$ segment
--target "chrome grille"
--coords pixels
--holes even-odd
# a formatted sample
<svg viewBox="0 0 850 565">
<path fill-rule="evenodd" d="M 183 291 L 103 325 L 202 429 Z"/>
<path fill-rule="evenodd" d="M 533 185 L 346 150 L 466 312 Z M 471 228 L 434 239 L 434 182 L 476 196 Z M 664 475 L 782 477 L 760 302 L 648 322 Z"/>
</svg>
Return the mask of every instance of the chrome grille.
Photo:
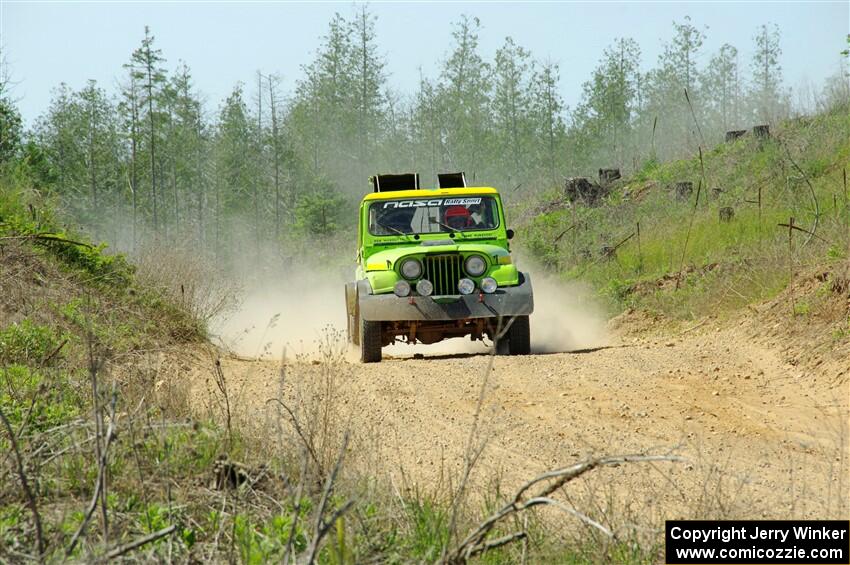
<svg viewBox="0 0 850 565">
<path fill-rule="evenodd" d="M 458 294 L 457 286 L 459 280 L 462 276 L 462 261 L 460 255 L 437 255 L 424 257 L 424 277 L 433 283 L 434 287 L 434 295 L 454 295 Z"/>
</svg>

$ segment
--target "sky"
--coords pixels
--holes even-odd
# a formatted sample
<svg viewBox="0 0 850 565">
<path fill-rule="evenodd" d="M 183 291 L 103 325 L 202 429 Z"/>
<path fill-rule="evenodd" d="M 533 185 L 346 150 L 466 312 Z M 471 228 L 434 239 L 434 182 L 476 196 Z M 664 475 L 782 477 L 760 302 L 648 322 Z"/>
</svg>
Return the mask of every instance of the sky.
<svg viewBox="0 0 850 565">
<path fill-rule="evenodd" d="M 531 51 L 535 58 L 561 64 L 561 92 L 567 104 L 573 106 L 580 100 L 582 83 L 588 79 L 604 48 L 619 36 L 633 37 L 641 45 L 644 69 L 652 66 L 672 32 L 672 22 L 688 17 L 708 35 L 699 62 L 703 65 L 724 42 L 738 47 L 744 67 L 753 53 L 753 34 L 762 23 L 777 24 L 781 31 L 782 65 L 787 86 L 821 86 L 825 78 L 835 73 L 850 29 L 850 1 L 827 2 L 370 2 L 369 9 L 378 17 L 376 27 L 379 50 L 385 58 L 389 85 L 405 95 L 414 93 L 421 73 L 434 78 L 450 47 L 452 25 L 463 13 L 481 20 L 480 44 L 482 55 L 490 60 L 507 35 Z M 30 124 L 48 108 L 52 90 L 63 82 L 78 90 L 91 78 L 111 91 L 116 90 L 132 51 L 139 45 L 148 24 L 171 70 L 185 60 L 210 111 L 214 111 L 238 81 L 252 86 L 258 70 L 282 74 L 284 89 L 291 90 L 301 74 L 301 67 L 309 63 L 334 12 L 350 17 L 356 8 L 353 2 L 138 2 L 16 1 L 0 0 L 0 44 L 15 85 L 13 92 L 26 123 Z"/>
</svg>

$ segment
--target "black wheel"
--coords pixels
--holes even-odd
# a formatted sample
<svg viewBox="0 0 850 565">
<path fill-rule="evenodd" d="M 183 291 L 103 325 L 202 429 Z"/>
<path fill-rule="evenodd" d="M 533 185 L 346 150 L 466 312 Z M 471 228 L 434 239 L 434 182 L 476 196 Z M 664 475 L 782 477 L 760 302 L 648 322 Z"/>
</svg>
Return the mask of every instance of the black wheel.
<svg viewBox="0 0 850 565">
<path fill-rule="evenodd" d="M 512 355 L 526 355 L 530 354 L 530 322 L 528 316 L 516 316 L 507 333 L 509 352 Z"/>
<path fill-rule="evenodd" d="M 359 337 L 361 356 L 361 362 L 366 363 L 380 362 L 382 358 L 381 322 L 373 322 L 360 319 L 359 328 Z"/>
<path fill-rule="evenodd" d="M 504 335 L 502 338 L 497 341 L 495 345 L 496 349 L 496 354 L 501 356 L 502 355 L 510 355 L 509 340 L 508 335 Z"/>
</svg>

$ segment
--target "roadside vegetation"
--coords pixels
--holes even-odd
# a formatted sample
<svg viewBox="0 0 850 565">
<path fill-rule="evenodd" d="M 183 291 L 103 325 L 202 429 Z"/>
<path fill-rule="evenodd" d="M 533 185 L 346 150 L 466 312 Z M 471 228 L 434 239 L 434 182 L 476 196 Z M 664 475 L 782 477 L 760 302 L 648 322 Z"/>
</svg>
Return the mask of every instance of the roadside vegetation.
<svg viewBox="0 0 850 565">
<path fill-rule="evenodd" d="M 797 275 L 817 269 L 842 269 L 850 252 L 850 196 L 846 170 L 850 167 L 850 107 L 844 102 L 817 116 L 792 119 L 775 125 L 768 139 L 758 139 L 752 132 L 730 143 L 719 143 L 688 159 L 666 162 L 648 159 L 634 175 L 611 185 L 609 195 L 597 206 L 569 202 L 562 188 L 525 208 L 521 240 L 532 256 L 564 278 L 590 282 L 614 314 L 628 308 L 643 308 L 681 320 L 694 320 L 709 314 L 721 315 L 776 296 Z M 688 192 L 684 196 L 677 194 L 677 186 L 687 182 Z"/>
</svg>

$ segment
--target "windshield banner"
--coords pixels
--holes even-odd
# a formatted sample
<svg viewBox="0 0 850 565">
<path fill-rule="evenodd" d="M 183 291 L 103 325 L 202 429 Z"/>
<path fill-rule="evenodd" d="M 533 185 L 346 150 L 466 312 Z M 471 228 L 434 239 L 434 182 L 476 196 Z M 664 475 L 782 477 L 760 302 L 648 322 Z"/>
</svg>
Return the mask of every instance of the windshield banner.
<svg viewBox="0 0 850 565">
<path fill-rule="evenodd" d="M 441 199 L 419 200 L 406 200 L 385 202 L 383 207 L 384 209 L 401 208 L 429 207 L 458 205 L 463 206 L 469 206 L 482 203 L 479 196 L 474 198 L 457 198 Z"/>
</svg>

